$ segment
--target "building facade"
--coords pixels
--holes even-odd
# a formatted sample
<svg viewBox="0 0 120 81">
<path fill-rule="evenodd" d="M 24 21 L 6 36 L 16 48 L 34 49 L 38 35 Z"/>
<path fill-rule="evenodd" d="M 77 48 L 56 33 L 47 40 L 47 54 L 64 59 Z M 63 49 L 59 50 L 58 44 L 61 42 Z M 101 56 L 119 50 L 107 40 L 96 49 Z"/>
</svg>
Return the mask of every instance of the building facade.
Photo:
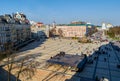
<svg viewBox="0 0 120 81">
<path fill-rule="evenodd" d="M 36 25 L 37 27 L 41 27 L 45 25 L 41 22 L 37 22 Z"/>
<path fill-rule="evenodd" d="M 42 24 L 44 23 L 39 23 L 41 22 L 34 24 L 31 25 L 31 32 L 32 38 L 36 39 L 45 38 L 46 36 L 46 27 Z"/>
<path fill-rule="evenodd" d="M 7 48 L 15 47 L 25 42 L 30 40 L 31 38 L 31 33 L 29 21 L 27 20 L 25 15 L 20 13 L 16 13 L 16 14 L 11 15 L 13 16 L 9 15 L 4 15 L 0 16 L 0 50 L 3 51 L 9 49 Z"/>
<path fill-rule="evenodd" d="M 113 25 L 109 23 L 108 23 L 102 23 L 102 29 L 105 30 L 110 30 L 108 29 L 113 27 Z"/>
<path fill-rule="evenodd" d="M 94 29 L 93 25 L 83 24 L 67 24 L 69 25 L 61 26 L 56 26 L 56 30 L 58 34 L 59 33 L 59 29 L 63 30 L 62 31 L 63 36 L 66 37 L 83 37 L 89 34 L 90 31 L 94 30 Z"/>
</svg>

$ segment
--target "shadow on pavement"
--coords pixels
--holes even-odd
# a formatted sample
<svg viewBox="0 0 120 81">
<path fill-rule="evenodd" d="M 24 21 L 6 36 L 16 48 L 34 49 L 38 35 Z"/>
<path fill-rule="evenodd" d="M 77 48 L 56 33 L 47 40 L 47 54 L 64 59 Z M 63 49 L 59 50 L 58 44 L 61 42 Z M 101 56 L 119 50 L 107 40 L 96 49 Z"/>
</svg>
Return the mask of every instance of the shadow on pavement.
<svg viewBox="0 0 120 81">
<path fill-rule="evenodd" d="M 30 50 L 40 46 L 42 44 L 48 39 L 46 38 L 42 38 L 44 39 L 36 39 L 34 42 L 30 43 L 24 47 L 21 47 L 19 50 L 19 52 Z"/>
<path fill-rule="evenodd" d="M 112 57 L 112 54 L 111 52 L 113 47 L 113 52 L 114 52 L 113 54 L 115 54 L 117 58 L 117 59 L 119 62 L 119 64 L 114 66 L 115 67 L 117 68 L 115 69 L 120 68 L 120 60 L 119 60 L 120 58 L 119 59 L 120 53 L 120 46 L 115 45 L 115 44 L 110 42 L 109 44 L 103 45 L 98 48 L 98 50 L 96 50 L 92 53 L 94 54 L 92 54 L 87 57 L 87 61 L 85 65 L 81 66 L 83 67 L 82 69 L 77 71 L 70 79 L 66 79 L 65 81 L 102 81 L 106 79 L 108 79 L 105 81 L 112 81 L 111 74 L 110 63 L 112 62 L 113 61 L 109 59 L 114 58 L 116 57 Z M 104 73 L 106 72 L 102 72 L 100 72 L 104 74 L 99 74 L 97 71 L 100 67 L 101 70 L 102 71 L 102 70 L 106 70 L 107 68 L 108 73 L 109 74 L 105 76 Z M 92 72 L 90 71 L 87 75 L 86 67 L 93 65 L 94 63 L 94 67 L 91 67 L 93 68 L 89 70 L 93 70 L 92 69 L 94 70 Z M 103 63 L 107 63 L 108 64 L 106 68 L 105 69 L 103 68 L 101 69 L 101 67 L 99 66 L 103 66 L 105 65 L 100 65 L 100 64 L 101 60 L 101 58 Z M 109 47 L 111 44 L 111 48 Z M 89 77 L 90 75 L 91 77 L 91 78 Z M 119 57 L 118 55 L 119 53 Z M 109 62 L 110 60 L 111 62 Z M 119 80 L 120 81 L 120 77 Z"/>
<path fill-rule="evenodd" d="M 8 75 L 8 71 L 7 71 L 4 69 L 0 67 L 0 81 L 8 81 L 8 77 L 7 79 Z M 16 81 L 16 77 L 14 75 L 10 74 L 10 81 Z M 17 80 L 20 81 L 22 80 Z"/>
</svg>

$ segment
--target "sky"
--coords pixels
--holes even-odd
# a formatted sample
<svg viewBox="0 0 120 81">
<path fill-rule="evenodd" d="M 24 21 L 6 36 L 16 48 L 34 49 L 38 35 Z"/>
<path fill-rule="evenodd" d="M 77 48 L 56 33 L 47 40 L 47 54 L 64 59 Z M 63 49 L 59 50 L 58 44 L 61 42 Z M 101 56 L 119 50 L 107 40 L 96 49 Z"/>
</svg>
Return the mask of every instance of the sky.
<svg viewBox="0 0 120 81">
<path fill-rule="evenodd" d="M 72 21 L 82 21 L 89 22 L 96 25 L 101 25 L 102 23 L 103 22 L 110 23 L 114 25 L 120 25 L 120 0 L 1 0 L 0 3 L 0 15 L 7 14 L 11 14 L 17 12 L 21 12 L 25 14 L 26 14 L 28 19 L 31 20 L 38 22 L 42 22 L 46 24 L 50 24 L 54 22 L 54 21 L 59 24 L 66 24 L 71 22 Z"/>
</svg>

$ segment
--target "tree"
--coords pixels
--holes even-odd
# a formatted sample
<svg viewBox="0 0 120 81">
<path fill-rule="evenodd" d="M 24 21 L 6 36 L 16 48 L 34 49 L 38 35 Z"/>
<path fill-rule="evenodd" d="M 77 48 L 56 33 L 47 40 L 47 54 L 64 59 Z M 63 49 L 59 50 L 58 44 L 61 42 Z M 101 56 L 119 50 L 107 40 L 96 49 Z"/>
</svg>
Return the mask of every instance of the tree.
<svg viewBox="0 0 120 81">
<path fill-rule="evenodd" d="M 12 81 L 11 78 L 11 74 L 13 74 L 12 71 L 14 71 L 17 69 L 16 73 L 15 71 L 16 80 L 17 81 L 19 80 L 20 76 L 24 76 L 28 78 L 26 79 L 32 78 L 32 77 L 34 74 L 36 67 L 39 66 L 40 63 L 33 60 L 29 61 L 29 59 L 35 59 L 35 57 L 31 55 L 28 55 L 23 57 L 19 57 L 17 53 L 16 54 L 16 50 L 12 50 L 12 43 L 5 43 L 5 52 L 2 52 L 0 55 L 1 56 L 0 61 L 1 61 L 3 65 L 2 66 L 8 71 L 7 74 L 7 78 L 6 76 L 7 80 L 8 81 Z M 36 57 L 39 55 L 38 53 Z M 4 58 L 6 59 L 3 59 Z"/>
<path fill-rule="evenodd" d="M 7 62 L 8 74 L 8 81 L 10 81 L 10 77 L 13 65 L 14 61 L 15 55 L 9 55 L 9 51 L 7 57 Z"/>
<path fill-rule="evenodd" d="M 19 81 L 20 77 L 20 76 L 24 76 L 27 78 L 23 78 L 26 80 L 27 79 L 33 78 L 32 77 L 34 74 L 36 70 L 36 67 L 40 65 L 40 63 L 36 61 L 33 60 L 29 61 L 29 59 L 35 59 L 35 57 L 31 55 L 22 57 L 20 58 L 17 57 L 17 54 L 11 54 L 13 55 L 8 55 L 8 57 L 6 59 L 5 65 L 6 65 L 8 73 L 8 78 L 7 76 L 8 80 L 9 81 L 13 81 L 10 79 L 10 75 L 13 74 L 12 71 L 16 72 L 14 74 L 16 77 L 16 81 Z"/>
<path fill-rule="evenodd" d="M 60 38 L 63 37 L 63 32 L 61 28 L 60 29 L 59 27 L 58 32 Z"/>
<path fill-rule="evenodd" d="M 26 80 L 27 79 L 33 78 L 31 77 L 33 76 L 35 71 L 36 71 L 36 67 L 38 66 L 39 62 L 32 61 L 28 63 L 25 61 L 27 60 L 31 57 L 27 56 L 26 57 L 22 59 L 19 63 L 18 67 L 16 68 L 20 68 L 19 69 L 16 76 L 16 81 L 18 81 L 20 77 L 20 75 L 25 76 L 26 76 Z"/>
<path fill-rule="evenodd" d="M 5 63 L 8 69 L 8 76 L 7 74 L 8 78 L 8 81 L 10 81 L 10 77 L 12 69 L 13 63 L 15 57 L 13 53 L 13 55 L 11 55 L 12 53 L 11 46 L 11 42 L 10 44 L 6 43 L 5 44 L 5 51 L 0 54 L 0 61 L 2 61 L 5 57 L 6 59 L 6 63 Z"/>
<path fill-rule="evenodd" d="M 112 38 L 119 38 L 120 36 L 120 26 L 116 26 L 112 28 L 111 28 L 107 31 L 107 35 Z"/>
<path fill-rule="evenodd" d="M 50 37 L 54 37 L 56 34 L 56 28 L 52 28 L 49 32 L 50 33 Z"/>
</svg>

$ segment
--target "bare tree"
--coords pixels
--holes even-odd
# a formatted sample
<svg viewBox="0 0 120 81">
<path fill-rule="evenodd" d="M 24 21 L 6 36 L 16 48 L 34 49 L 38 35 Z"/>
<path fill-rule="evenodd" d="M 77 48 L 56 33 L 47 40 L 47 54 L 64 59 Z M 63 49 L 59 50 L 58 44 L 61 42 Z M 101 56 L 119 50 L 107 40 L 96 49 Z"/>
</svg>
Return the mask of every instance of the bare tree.
<svg viewBox="0 0 120 81">
<path fill-rule="evenodd" d="M 18 69 L 19 69 L 17 73 L 15 74 L 17 74 L 16 77 L 16 81 L 18 81 L 20 76 L 21 75 L 26 77 L 26 79 L 29 79 L 33 77 L 31 76 L 33 76 L 36 69 L 34 69 L 38 66 L 37 63 L 39 63 L 34 61 L 28 62 L 26 61 L 30 58 L 27 56 L 21 60 L 18 65 Z"/>
<path fill-rule="evenodd" d="M 56 28 L 52 28 L 50 31 L 50 37 L 54 37 L 56 34 Z"/>
<path fill-rule="evenodd" d="M 11 76 L 10 78 L 11 74 L 11 70 L 12 71 L 13 64 L 15 57 L 14 53 L 13 55 L 12 53 L 11 46 L 11 42 L 10 44 L 6 43 L 5 46 L 5 54 L 2 55 L 5 56 L 6 60 L 5 64 L 7 65 L 8 73 L 7 77 L 8 75 L 8 81 L 10 81 Z M 11 54 L 12 54 L 12 55 L 11 56 Z M 3 59 L 3 58 L 2 57 L 2 59 Z"/>
<path fill-rule="evenodd" d="M 34 74 L 35 74 L 36 68 L 36 67 L 40 65 L 40 63 L 36 61 L 35 61 L 32 59 L 36 59 L 32 56 L 26 56 L 18 58 L 17 55 L 18 54 L 11 54 L 13 55 L 8 55 L 6 59 L 6 62 L 5 62 L 8 72 L 8 78 L 7 76 L 8 80 L 8 81 L 12 81 L 11 78 L 12 71 L 16 72 L 14 73 L 16 77 L 16 81 L 19 81 L 21 75 L 23 78 L 23 79 L 27 80 L 25 79 L 31 79 Z M 32 60 L 30 60 L 31 58 Z"/>
<path fill-rule="evenodd" d="M 6 42 L 5 48 L 6 46 L 5 54 L 3 54 L 7 57 L 4 59 L 4 62 L 2 61 L 4 63 L 3 66 L 5 66 L 7 71 L 8 71 L 7 74 L 8 72 L 6 79 L 7 77 L 7 81 L 12 81 L 11 78 L 12 71 L 16 72 L 15 73 L 16 79 L 16 81 L 19 81 L 20 76 L 26 76 L 23 78 L 27 77 L 27 79 L 33 78 L 32 77 L 34 74 L 36 70 L 36 67 L 39 66 L 40 63 L 33 60 L 29 61 L 30 58 L 35 59 L 35 57 L 30 55 L 29 56 L 19 57 L 16 53 L 16 51 L 12 51 L 11 46 L 11 44 L 7 44 Z M 37 55 L 39 55 L 38 53 Z M 17 68 L 17 72 L 16 70 Z"/>
<path fill-rule="evenodd" d="M 114 38 L 118 38 L 116 37 L 120 38 L 120 26 L 116 26 L 114 27 L 109 29 L 106 33 L 109 37 Z"/>
<path fill-rule="evenodd" d="M 8 74 L 8 81 L 10 81 L 10 77 L 12 69 L 15 56 L 13 55 L 10 56 L 10 55 L 7 55 L 7 62 Z M 9 52 L 7 53 L 9 54 Z"/>
<path fill-rule="evenodd" d="M 58 31 L 60 38 L 63 37 L 63 32 L 61 28 L 59 28 Z"/>
</svg>

